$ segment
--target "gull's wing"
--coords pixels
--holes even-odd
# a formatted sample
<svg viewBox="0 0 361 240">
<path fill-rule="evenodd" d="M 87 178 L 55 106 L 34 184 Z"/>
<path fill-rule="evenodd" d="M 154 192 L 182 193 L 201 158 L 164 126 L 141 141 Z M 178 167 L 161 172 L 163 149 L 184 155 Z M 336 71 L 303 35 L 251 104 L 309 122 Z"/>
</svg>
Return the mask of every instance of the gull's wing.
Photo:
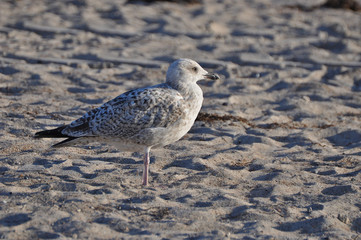
<svg viewBox="0 0 361 240">
<path fill-rule="evenodd" d="M 74 121 L 61 131 L 62 134 L 72 137 L 97 136 L 116 136 L 128 138 L 133 136 L 143 129 L 158 127 L 166 127 L 175 122 L 185 114 L 185 101 L 180 93 L 164 84 L 149 88 L 139 89 L 127 92 L 104 104 L 98 108 L 91 110 L 82 117 Z"/>
</svg>

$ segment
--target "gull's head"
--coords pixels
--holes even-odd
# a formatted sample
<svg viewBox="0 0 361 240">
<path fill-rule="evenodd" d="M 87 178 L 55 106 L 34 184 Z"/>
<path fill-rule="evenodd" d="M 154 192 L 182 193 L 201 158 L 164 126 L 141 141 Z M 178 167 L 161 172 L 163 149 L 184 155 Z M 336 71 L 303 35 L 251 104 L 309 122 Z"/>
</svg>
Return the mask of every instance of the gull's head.
<svg viewBox="0 0 361 240">
<path fill-rule="evenodd" d="M 195 83 L 200 80 L 205 79 L 215 80 L 219 79 L 218 75 L 209 73 L 201 67 L 198 63 L 193 60 L 189 59 L 179 59 L 175 61 L 169 66 L 166 76 L 166 82 L 171 85 L 181 85 L 186 84 Z"/>
</svg>

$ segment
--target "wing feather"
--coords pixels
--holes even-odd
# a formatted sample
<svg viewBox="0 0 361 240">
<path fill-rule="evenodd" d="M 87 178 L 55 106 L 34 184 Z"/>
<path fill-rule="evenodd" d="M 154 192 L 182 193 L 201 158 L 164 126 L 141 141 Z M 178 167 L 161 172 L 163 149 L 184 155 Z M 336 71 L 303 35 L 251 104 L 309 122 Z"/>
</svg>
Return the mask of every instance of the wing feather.
<svg viewBox="0 0 361 240">
<path fill-rule="evenodd" d="M 63 130 L 62 133 L 72 137 L 93 136 L 117 136 L 126 138 L 134 136 L 142 130 L 147 128 L 166 127 L 174 123 L 184 114 L 184 99 L 180 93 L 164 84 L 162 84 L 154 87 L 139 89 L 127 92 L 106 103 L 99 107 L 88 112 L 82 117 L 74 121 Z"/>
</svg>

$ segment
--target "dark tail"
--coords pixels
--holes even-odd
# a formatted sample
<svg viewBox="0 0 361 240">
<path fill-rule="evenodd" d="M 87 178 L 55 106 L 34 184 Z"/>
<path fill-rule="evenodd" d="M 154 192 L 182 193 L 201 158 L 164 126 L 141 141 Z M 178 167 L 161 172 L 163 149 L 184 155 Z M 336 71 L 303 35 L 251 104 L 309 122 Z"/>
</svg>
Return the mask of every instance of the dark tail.
<svg viewBox="0 0 361 240">
<path fill-rule="evenodd" d="M 68 138 L 66 139 L 53 145 L 52 147 L 60 147 L 68 145 L 65 143 L 67 143 L 77 138 L 78 137 L 73 137 L 63 134 L 62 135 L 62 130 L 66 128 L 68 126 L 64 125 L 66 126 L 62 126 L 55 129 L 42 131 L 35 133 L 34 138 Z"/>
<path fill-rule="evenodd" d="M 64 125 L 66 126 L 62 126 L 55 129 L 42 131 L 35 133 L 34 138 L 65 138 L 70 137 L 61 133 L 63 129 L 64 129 L 68 126 Z"/>
<path fill-rule="evenodd" d="M 60 142 L 53 145 L 51 146 L 54 147 L 61 147 L 68 146 L 73 145 L 69 142 L 75 139 L 77 139 L 77 137 L 68 137 L 68 138 Z M 71 145 L 67 145 L 69 144 L 70 144 Z"/>
</svg>

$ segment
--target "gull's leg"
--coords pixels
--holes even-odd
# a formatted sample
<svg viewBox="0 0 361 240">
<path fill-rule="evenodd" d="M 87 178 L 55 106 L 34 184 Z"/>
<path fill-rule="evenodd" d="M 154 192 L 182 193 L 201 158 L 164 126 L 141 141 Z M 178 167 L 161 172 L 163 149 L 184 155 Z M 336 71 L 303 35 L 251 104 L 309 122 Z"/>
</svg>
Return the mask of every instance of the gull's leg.
<svg viewBox="0 0 361 240">
<path fill-rule="evenodd" d="M 149 155 L 150 151 L 150 147 L 147 147 L 145 153 L 144 158 L 144 162 L 143 179 L 143 185 L 146 186 L 148 185 L 148 180 L 149 166 L 150 160 Z"/>
</svg>

